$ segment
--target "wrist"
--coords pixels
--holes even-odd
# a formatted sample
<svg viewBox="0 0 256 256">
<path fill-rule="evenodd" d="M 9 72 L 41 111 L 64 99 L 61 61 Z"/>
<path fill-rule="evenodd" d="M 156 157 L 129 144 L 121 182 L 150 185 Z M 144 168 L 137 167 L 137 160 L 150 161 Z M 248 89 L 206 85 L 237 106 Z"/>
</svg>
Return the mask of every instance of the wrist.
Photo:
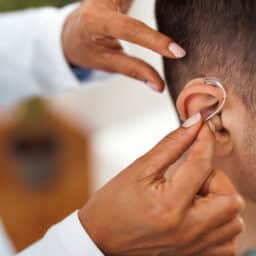
<svg viewBox="0 0 256 256">
<path fill-rule="evenodd" d="M 70 65 L 74 65 L 76 64 L 74 58 L 74 51 L 76 48 L 76 43 L 75 45 L 76 39 L 76 35 L 75 31 L 77 28 L 74 21 L 77 17 L 78 14 L 77 13 L 79 9 L 76 9 L 68 15 L 64 24 L 61 37 L 62 45 L 63 52 L 65 57 L 67 61 Z"/>
<path fill-rule="evenodd" d="M 87 207 L 85 207 L 79 211 L 78 214 L 79 219 L 85 231 L 91 239 L 96 246 L 97 246 L 105 255 L 106 251 L 104 244 L 104 235 L 101 234 L 102 231 L 104 231 L 104 227 L 101 228 L 99 224 L 100 221 L 99 217 L 97 220 L 96 214 L 90 214 L 90 211 L 87 210 Z"/>
</svg>

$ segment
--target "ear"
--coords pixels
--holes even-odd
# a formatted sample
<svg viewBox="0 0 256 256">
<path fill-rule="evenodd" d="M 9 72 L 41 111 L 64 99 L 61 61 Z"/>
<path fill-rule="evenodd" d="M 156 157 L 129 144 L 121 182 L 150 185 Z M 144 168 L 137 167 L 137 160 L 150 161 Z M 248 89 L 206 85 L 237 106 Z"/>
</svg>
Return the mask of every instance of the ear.
<svg viewBox="0 0 256 256">
<path fill-rule="evenodd" d="M 191 81 L 186 85 L 180 94 L 177 101 L 177 108 L 181 119 L 185 120 L 194 114 L 199 112 L 205 117 L 206 117 L 215 110 L 218 105 L 223 99 L 223 92 L 219 88 L 212 86 L 208 86 L 205 84 L 203 79 L 199 78 Z M 211 126 L 213 131 L 216 138 L 216 156 L 226 156 L 232 152 L 233 146 L 232 139 L 229 131 L 223 126 L 222 117 L 222 113 L 208 121 L 210 126 Z"/>
</svg>

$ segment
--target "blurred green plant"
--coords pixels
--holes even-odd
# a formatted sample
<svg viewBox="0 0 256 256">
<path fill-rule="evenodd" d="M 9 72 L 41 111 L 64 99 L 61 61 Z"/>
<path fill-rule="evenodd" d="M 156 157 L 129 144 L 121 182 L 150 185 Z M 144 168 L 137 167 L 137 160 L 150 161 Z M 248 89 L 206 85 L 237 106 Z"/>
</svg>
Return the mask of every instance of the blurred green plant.
<svg viewBox="0 0 256 256">
<path fill-rule="evenodd" d="M 69 3 L 75 2 L 78 0 L 0 0 L 0 11 L 10 11 L 20 9 L 28 8 L 32 7 L 49 6 L 49 5 L 54 6 L 60 7 L 65 5 Z"/>
</svg>

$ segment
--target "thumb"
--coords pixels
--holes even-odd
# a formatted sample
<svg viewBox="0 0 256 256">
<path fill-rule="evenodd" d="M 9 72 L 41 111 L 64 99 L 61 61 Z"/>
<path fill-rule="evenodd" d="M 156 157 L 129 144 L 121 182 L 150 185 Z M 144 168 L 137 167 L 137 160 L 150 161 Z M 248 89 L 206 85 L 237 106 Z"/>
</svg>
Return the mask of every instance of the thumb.
<svg viewBox="0 0 256 256">
<path fill-rule="evenodd" d="M 153 174 L 157 175 L 162 174 L 168 167 L 179 159 L 192 144 L 196 138 L 199 132 L 203 122 L 202 117 L 200 113 L 198 113 L 187 120 L 183 125 L 183 126 L 168 135 L 157 145 L 150 151 L 142 157 L 136 161 L 136 165 L 141 165 L 135 168 L 142 169 L 145 171 L 148 176 Z"/>
<path fill-rule="evenodd" d="M 170 194 L 175 197 L 179 203 L 181 208 L 185 210 L 188 205 L 190 205 L 194 198 L 208 178 L 213 171 L 212 166 L 212 162 L 214 154 L 215 140 L 213 135 L 208 126 L 209 125 L 204 125 L 199 134 L 193 146 L 192 146 L 187 158 L 174 175 L 170 178 Z"/>
<path fill-rule="evenodd" d="M 209 194 L 228 195 L 234 195 L 238 194 L 235 188 L 235 187 L 225 173 L 219 170 L 215 170 L 211 176 L 205 189 L 205 194 Z"/>
<path fill-rule="evenodd" d="M 207 189 L 205 192 L 205 194 L 224 196 L 229 196 L 232 201 L 233 199 L 233 205 L 236 210 L 243 210 L 245 207 L 245 203 L 242 197 L 237 191 L 235 187 L 232 183 L 231 181 L 223 171 L 217 170 L 212 174 L 212 175 L 209 181 Z"/>
</svg>

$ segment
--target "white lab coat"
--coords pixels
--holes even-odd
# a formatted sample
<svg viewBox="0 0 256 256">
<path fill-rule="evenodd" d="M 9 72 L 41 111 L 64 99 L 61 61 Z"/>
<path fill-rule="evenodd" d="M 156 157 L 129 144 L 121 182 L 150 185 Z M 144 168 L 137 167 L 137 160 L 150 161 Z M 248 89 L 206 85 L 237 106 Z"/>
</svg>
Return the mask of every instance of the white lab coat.
<svg viewBox="0 0 256 256">
<path fill-rule="evenodd" d="M 61 32 L 66 16 L 77 6 L 71 5 L 62 9 L 49 8 L 33 9 L 25 11 L 1 14 L 0 17 L 0 106 L 10 105 L 33 95 L 47 95 L 69 89 L 79 87 L 80 83 L 70 68 L 64 56 L 61 45 Z M 94 256 L 102 256 L 101 252 L 87 234 L 80 222 L 78 218 L 77 211 L 65 220 L 51 228 L 41 240 L 23 252 L 18 256 L 36 256 L 40 255 L 55 256 L 59 255 L 64 256 L 83 256 L 87 255 Z M 0 238 L 0 249 L 1 255 L 12 255 L 10 244 L 6 240 Z"/>
<path fill-rule="evenodd" d="M 66 17 L 76 6 L 72 5 L 61 9 L 50 8 L 34 9 L 30 9 L 25 11 L 2 14 L 0 16 L 0 91 L 5 93 L 0 93 L 0 105 L 9 105 L 30 96 L 35 95 L 50 94 L 59 92 L 67 89 L 79 87 L 79 82 L 72 72 L 64 57 L 61 45 L 61 35 L 62 27 Z"/>
</svg>

